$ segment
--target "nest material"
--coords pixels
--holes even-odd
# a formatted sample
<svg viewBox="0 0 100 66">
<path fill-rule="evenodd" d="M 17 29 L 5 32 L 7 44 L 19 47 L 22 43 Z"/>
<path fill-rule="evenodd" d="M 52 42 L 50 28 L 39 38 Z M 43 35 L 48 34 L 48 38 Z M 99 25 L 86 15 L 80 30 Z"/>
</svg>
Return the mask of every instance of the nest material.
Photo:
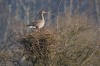
<svg viewBox="0 0 100 66">
<path fill-rule="evenodd" d="M 47 30 L 43 31 L 44 30 L 36 32 L 30 32 L 32 33 L 25 35 L 27 36 L 23 36 L 25 37 L 21 39 L 21 44 L 23 44 L 26 52 L 27 52 L 28 56 L 34 57 L 34 56 L 38 58 L 43 60 L 48 58 L 49 57 L 51 52 L 54 51 L 55 43 L 56 45 L 57 41 L 55 37 L 56 35 L 57 37 L 57 34 L 53 32 L 56 32 L 54 31 Z"/>
</svg>

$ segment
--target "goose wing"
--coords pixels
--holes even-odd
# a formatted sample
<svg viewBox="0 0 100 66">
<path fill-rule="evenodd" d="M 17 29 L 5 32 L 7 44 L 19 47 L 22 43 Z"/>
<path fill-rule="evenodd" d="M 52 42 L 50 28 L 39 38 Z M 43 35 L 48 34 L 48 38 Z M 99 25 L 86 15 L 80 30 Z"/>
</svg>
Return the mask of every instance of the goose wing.
<svg viewBox="0 0 100 66">
<path fill-rule="evenodd" d="M 40 22 L 41 24 L 41 20 L 37 20 L 33 22 L 32 22 L 28 25 L 26 26 L 37 26 Z"/>
</svg>

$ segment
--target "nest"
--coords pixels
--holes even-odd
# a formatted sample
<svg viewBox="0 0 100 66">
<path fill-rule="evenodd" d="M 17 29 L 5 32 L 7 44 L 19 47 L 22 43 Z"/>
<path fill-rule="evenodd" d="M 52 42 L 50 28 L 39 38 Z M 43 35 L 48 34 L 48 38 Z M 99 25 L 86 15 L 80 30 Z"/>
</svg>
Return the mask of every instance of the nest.
<svg viewBox="0 0 100 66">
<path fill-rule="evenodd" d="M 21 39 L 20 43 L 24 45 L 25 51 L 26 53 L 27 51 L 28 57 L 34 58 L 32 57 L 36 57 L 36 58 L 44 60 L 48 58 L 49 56 L 50 58 L 50 53 L 53 52 L 57 42 L 57 38 L 54 37 L 58 35 L 54 32 L 56 31 L 45 29 L 47 30 L 42 31 L 44 30 L 42 30 L 35 32 L 28 33 L 27 35 L 22 38 Z"/>
</svg>

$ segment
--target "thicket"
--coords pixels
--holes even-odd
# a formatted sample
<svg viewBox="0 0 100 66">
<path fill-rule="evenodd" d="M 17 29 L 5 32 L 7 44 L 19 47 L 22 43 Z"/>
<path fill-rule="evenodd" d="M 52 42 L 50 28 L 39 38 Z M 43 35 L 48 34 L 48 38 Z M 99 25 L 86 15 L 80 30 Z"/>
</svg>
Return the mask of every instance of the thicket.
<svg viewBox="0 0 100 66">
<path fill-rule="evenodd" d="M 26 58 L 27 59 L 32 61 L 33 65 L 38 66 L 88 66 L 92 65 L 95 66 L 99 66 L 100 64 L 100 59 L 99 42 L 98 44 L 97 39 L 100 39 L 96 36 L 98 36 L 98 32 L 97 28 L 93 26 L 86 16 L 79 16 L 75 15 L 77 16 L 71 16 L 67 18 L 66 17 L 68 16 L 62 17 L 63 16 L 58 16 L 57 20 L 58 22 L 58 27 L 57 29 L 49 28 L 40 29 L 39 31 L 35 31 L 27 33 L 25 37 L 24 35 L 24 38 L 21 38 L 21 44 L 25 45 L 24 46 L 25 51 L 24 51 Z"/>
<path fill-rule="evenodd" d="M 45 27 L 36 31 L 32 29 L 27 29 L 23 21 L 17 21 L 12 18 L 10 18 L 10 23 L 12 23 L 12 26 L 10 26 L 9 35 L 6 41 L 7 42 L 3 44 L 5 45 L 1 48 L 0 55 L 0 66 L 37 66 L 92 66 L 100 66 L 100 46 L 99 42 L 100 38 L 99 35 L 99 31 L 96 26 L 95 28 L 94 26 L 89 19 L 85 15 L 81 16 L 77 15 L 71 16 L 67 14 L 68 15 L 59 15 L 56 19 L 55 23 L 57 23 L 52 26 L 52 25 L 48 27 Z M 57 29 L 56 27 L 57 24 Z"/>
</svg>

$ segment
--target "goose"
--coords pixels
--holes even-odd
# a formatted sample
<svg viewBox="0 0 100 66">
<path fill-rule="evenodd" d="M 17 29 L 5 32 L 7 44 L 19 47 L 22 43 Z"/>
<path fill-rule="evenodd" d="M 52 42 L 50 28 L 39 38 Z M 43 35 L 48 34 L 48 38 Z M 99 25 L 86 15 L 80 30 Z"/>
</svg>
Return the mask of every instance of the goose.
<svg viewBox="0 0 100 66">
<path fill-rule="evenodd" d="M 45 11 L 41 11 L 39 14 L 39 18 L 40 19 L 36 20 L 28 25 L 26 25 L 30 27 L 28 28 L 34 28 L 39 29 L 43 27 L 45 23 L 44 14 L 46 14 L 46 12 Z"/>
</svg>

